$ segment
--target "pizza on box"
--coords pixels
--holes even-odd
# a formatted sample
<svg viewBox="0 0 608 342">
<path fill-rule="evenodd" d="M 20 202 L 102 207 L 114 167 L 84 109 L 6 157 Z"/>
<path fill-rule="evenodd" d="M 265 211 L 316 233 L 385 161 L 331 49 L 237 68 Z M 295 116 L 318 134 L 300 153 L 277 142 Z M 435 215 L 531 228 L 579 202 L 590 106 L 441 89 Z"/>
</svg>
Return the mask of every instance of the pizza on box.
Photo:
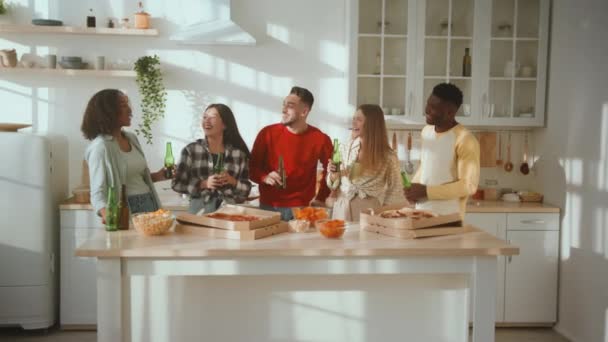
<svg viewBox="0 0 608 342">
<path fill-rule="evenodd" d="M 437 216 L 437 215 L 431 212 L 422 210 L 418 210 L 409 208 L 403 208 L 399 209 L 386 210 L 380 213 L 380 216 L 384 218 L 408 218 L 413 220 L 417 220 L 431 218 Z"/>
<path fill-rule="evenodd" d="M 236 222 L 253 221 L 259 220 L 260 218 L 256 216 L 248 215 L 235 214 L 219 213 L 213 213 L 211 214 L 205 215 L 206 217 L 211 218 L 230 221 Z"/>
</svg>

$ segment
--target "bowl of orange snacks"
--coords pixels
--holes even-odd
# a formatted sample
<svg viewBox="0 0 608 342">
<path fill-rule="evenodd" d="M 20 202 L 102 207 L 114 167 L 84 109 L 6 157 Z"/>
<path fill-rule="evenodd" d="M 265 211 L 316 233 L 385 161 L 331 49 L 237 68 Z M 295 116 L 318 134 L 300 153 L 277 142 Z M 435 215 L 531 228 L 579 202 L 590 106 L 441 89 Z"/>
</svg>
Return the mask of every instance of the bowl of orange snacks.
<svg viewBox="0 0 608 342">
<path fill-rule="evenodd" d="M 146 236 L 161 235 L 167 232 L 173 225 L 175 221 L 174 215 L 169 211 L 162 209 L 160 209 L 154 212 L 142 213 L 134 214 L 132 217 L 132 221 L 134 226 L 138 232 Z"/>
<path fill-rule="evenodd" d="M 331 219 L 324 219 L 316 221 L 315 225 L 319 231 L 324 237 L 329 238 L 341 238 L 345 231 L 345 221 L 341 220 Z"/>
<path fill-rule="evenodd" d="M 321 219 L 325 219 L 329 217 L 327 210 L 325 208 L 317 207 L 305 207 L 301 208 L 293 208 L 292 210 L 295 220 L 304 220 L 309 221 L 311 226 L 314 226 L 315 222 Z"/>
</svg>

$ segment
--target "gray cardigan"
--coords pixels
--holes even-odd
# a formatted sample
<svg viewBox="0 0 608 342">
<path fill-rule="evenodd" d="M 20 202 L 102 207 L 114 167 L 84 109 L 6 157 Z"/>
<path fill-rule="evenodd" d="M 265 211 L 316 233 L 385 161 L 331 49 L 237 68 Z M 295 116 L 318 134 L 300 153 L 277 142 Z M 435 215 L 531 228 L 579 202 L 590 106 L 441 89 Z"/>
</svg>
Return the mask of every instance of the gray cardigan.
<svg viewBox="0 0 608 342">
<path fill-rule="evenodd" d="M 94 210 L 98 215 L 100 210 L 106 206 L 107 200 L 107 189 L 109 185 L 113 185 L 118 191 L 120 197 L 121 186 L 127 178 L 127 165 L 122 160 L 120 154 L 120 147 L 112 135 L 98 135 L 86 149 L 85 156 L 89 168 L 91 201 Z M 162 207 L 151 178 L 149 168 L 146 168 L 143 175 L 145 183 L 148 185 L 158 208 Z M 132 132 L 123 131 L 123 133 L 128 139 L 132 147 L 137 151 L 145 158 L 143 151 L 136 136 Z"/>
</svg>

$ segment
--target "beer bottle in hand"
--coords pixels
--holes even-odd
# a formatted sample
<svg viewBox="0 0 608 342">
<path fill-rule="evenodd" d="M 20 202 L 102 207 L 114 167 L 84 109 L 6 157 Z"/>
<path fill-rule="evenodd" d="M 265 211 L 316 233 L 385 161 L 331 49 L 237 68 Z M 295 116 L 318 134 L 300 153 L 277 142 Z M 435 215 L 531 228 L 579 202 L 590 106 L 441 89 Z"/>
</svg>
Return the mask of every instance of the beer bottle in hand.
<svg viewBox="0 0 608 342">
<path fill-rule="evenodd" d="M 338 139 L 334 139 L 333 146 L 332 162 L 336 167 L 336 172 L 340 172 L 341 159 L 340 144 Z"/>
<path fill-rule="evenodd" d="M 278 185 L 277 183 L 277 187 L 281 189 L 286 189 L 286 172 L 284 164 L 284 160 L 281 154 L 279 157 L 279 161 L 277 173 L 280 175 L 281 179 L 282 185 Z"/>
<path fill-rule="evenodd" d="M 407 174 L 405 171 L 400 171 L 402 183 L 403 188 L 409 188 L 411 187 L 411 183 Z"/>
<path fill-rule="evenodd" d="M 167 142 L 166 145 L 166 152 L 164 160 L 165 174 L 165 178 L 169 179 L 173 178 L 174 158 L 172 153 L 172 149 L 171 142 Z"/>
</svg>

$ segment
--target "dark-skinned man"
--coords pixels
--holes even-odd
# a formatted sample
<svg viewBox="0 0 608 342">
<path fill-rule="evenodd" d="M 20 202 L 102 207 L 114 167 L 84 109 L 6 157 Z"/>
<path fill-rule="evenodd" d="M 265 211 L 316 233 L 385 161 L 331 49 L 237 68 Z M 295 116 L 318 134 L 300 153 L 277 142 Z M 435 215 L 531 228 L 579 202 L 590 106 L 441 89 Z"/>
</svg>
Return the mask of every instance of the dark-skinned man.
<svg viewBox="0 0 608 342">
<path fill-rule="evenodd" d="M 413 178 L 411 188 L 404 189 L 404 193 L 410 203 L 415 203 L 417 209 L 429 210 L 439 214 L 447 214 L 459 212 L 463 220 L 465 215 L 467 197 L 476 191 L 478 185 L 480 165 L 479 159 L 480 153 L 479 143 L 469 131 L 456 121 L 455 116 L 462 103 L 463 97 L 461 90 L 453 84 L 441 83 L 434 87 L 432 94 L 428 98 L 425 110 L 426 125 L 421 132 L 421 152 L 420 165 Z"/>
</svg>

